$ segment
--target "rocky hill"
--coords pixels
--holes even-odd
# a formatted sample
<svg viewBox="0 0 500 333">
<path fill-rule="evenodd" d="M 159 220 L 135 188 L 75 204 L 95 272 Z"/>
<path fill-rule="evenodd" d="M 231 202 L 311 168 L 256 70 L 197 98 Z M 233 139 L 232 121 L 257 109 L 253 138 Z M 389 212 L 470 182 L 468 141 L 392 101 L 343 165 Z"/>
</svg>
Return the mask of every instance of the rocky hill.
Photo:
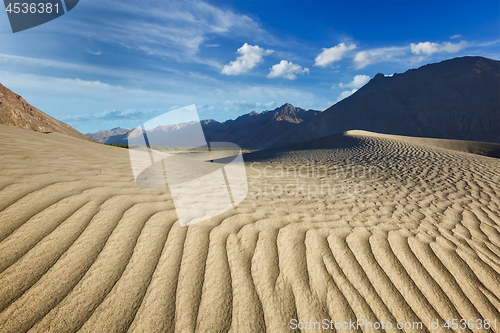
<svg viewBox="0 0 500 333">
<path fill-rule="evenodd" d="M 16 94 L 7 88 L 0 84 L 0 124 L 41 132 L 56 132 L 82 139 L 93 141 L 92 139 L 74 129 L 70 126 L 48 115 L 26 102 L 21 96 Z"/>
</svg>

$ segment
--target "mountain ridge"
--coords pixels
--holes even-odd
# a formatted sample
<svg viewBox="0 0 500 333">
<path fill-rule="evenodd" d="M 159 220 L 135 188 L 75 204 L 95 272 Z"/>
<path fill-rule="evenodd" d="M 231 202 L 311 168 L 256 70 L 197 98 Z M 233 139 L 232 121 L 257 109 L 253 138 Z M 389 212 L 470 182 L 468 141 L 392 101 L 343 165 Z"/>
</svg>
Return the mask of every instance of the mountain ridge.
<svg viewBox="0 0 500 333">
<path fill-rule="evenodd" d="M 15 127 L 41 132 L 56 132 L 85 140 L 94 142 L 94 140 L 76 130 L 69 125 L 50 116 L 28 103 L 23 97 L 15 93 L 1 84 L 0 85 L 0 124 Z"/>
<path fill-rule="evenodd" d="M 299 125 L 294 132 L 288 131 L 282 134 L 272 146 L 275 147 L 314 139 L 351 130 L 363 130 L 380 133 L 396 135 L 500 143 L 500 61 L 479 57 L 461 57 L 426 65 L 390 76 L 379 73 L 354 94 L 330 107 L 315 118 Z"/>
<path fill-rule="evenodd" d="M 273 110 L 267 110 L 259 113 L 255 111 L 221 122 L 212 119 L 202 120 L 201 124 L 208 142 L 220 141 L 237 143 L 240 147 L 254 150 L 282 146 L 315 139 L 352 130 L 362 130 L 384 134 L 443 139 L 500 143 L 500 61 L 481 57 L 466 56 L 425 65 L 399 73 L 388 75 L 378 73 L 365 85 L 349 97 L 335 104 L 323 112 L 298 108 L 288 103 Z M 104 143 L 127 144 L 127 135 L 123 133 L 97 140 Z M 164 127 L 164 131 L 169 133 L 167 141 L 176 143 L 180 146 L 184 146 L 182 137 L 175 138 L 172 131 L 175 127 Z"/>
<path fill-rule="evenodd" d="M 273 110 L 268 110 L 260 112 L 253 111 L 240 116 L 235 119 L 230 119 L 223 122 L 219 122 L 213 119 L 200 120 L 207 142 L 232 142 L 237 144 L 241 147 L 249 149 L 261 149 L 268 148 L 279 134 L 317 115 L 321 111 L 311 110 L 306 110 L 285 102 L 285 104 Z M 156 140 L 163 140 L 170 143 L 169 145 L 188 146 L 185 142 L 186 134 L 190 130 L 188 125 L 193 125 L 192 122 L 172 125 L 159 126 L 150 131 L 150 135 L 158 135 Z M 107 144 L 127 144 L 127 134 L 133 130 L 118 128 L 99 131 L 95 133 L 88 133 L 87 135 L 99 142 Z M 172 135 L 177 131 L 178 137 Z M 163 139 L 157 134 L 161 134 L 165 137 Z"/>
</svg>

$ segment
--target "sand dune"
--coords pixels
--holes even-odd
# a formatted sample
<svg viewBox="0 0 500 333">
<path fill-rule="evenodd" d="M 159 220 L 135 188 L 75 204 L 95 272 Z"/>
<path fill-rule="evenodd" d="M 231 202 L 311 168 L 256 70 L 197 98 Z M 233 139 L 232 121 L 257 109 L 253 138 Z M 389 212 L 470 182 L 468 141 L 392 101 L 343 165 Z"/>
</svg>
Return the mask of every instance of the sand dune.
<svg viewBox="0 0 500 333">
<path fill-rule="evenodd" d="M 303 323 L 330 320 L 336 324 L 362 319 L 371 322 L 391 322 L 395 332 L 397 323 L 423 323 L 422 330 L 417 326 L 402 328 L 404 332 L 431 331 L 450 331 L 443 326 L 448 319 L 496 320 L 498 326 L 485 330 L 476 326 L 455 331 L 500 332 L 500 160 L 448 149 L 415 139 L 388 136 L 356 131 L 325 139 L 321 143 L 297 145 L 295 150 L 265 151 L 246 155 L 249 186 L 249 196 L 238 207 L 207 221 L 180 228 L 169 191 L 137 188 L 133 180 L 127 150 L 95 144 L 57 134 L 43 134 L 0 125 L 0 332 L 290 332 L 292 318 Z M 337 331 L 379 332 L 383 329 L 361 326 Z M 428 325 L 438 320 L 438 330 Z M 315 328 L 305 332 L 335 330 Z"/>
</svg>

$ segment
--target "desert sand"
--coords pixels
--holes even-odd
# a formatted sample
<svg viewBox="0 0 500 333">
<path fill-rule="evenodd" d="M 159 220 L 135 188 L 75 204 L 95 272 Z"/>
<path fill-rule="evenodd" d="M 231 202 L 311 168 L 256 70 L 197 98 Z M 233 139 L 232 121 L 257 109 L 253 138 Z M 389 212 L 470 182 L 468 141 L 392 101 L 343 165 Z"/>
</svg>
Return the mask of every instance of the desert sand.
<svg viewBox="0 0 500 333">
<path fill-rule="evenodd" d="M 403 332 L 446 331 L 445 322 L 452 319 L 497 320 L 497 329 L 459 329 L 455 331 L 500 331 L 500 159 L 467 153 L 467 147 L 430 140 L 391 136 L 355 131 L 299 145 L 292 149 L 257 152 L 245 155 L 249 185 L 249 196 L 237 207 L 209 220 L 180 228 L 168 190 L 141 189 L 134 182 L 127 150 L 93 143 L 55 133 L 45 134 L 0 125 L 0 332 L 290 332 L 292 319 L 302 323 L 328 321 L 339 323 L 359 320 L 392 323 L 395 333 L 397 323 L 423 322 L 423 327 L 402 328 Z M 384 330 L 361 326 L 337 331 L 379 332 Z M 428 325 L 438 320 L 438 330 Z M 304 332 L 328 331 L 316 328 Z"/>
</svg>

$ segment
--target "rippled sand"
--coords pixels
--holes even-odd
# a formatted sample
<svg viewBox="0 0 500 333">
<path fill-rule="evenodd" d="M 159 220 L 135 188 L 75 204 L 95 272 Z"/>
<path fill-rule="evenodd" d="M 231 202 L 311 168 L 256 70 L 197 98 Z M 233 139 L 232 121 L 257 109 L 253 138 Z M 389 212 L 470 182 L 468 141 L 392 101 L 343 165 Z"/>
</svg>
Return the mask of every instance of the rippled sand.
<svg viewBox="0 0 500 333">
<path fill-rule="evenodd" d="M 137 188 L 133 180 L 127 150 L 95 144 L 57 134 L 43 134 L 0 125 L 0 332 L 289 332 L 292 318 L 305 323 L 326 319 L 338 322 L 361 319 L 374 322 L 422 322 L 425 331 L 430 320 L 440 322 L 439 332 L 447 319 L 497 319 L 497 333 L 500 315 L 500 159 L 444 149 L 431 140 L 395 137 L 356 131 L 297 146 L 294 150 L 259 152 L 246 155 L 250 194 L 238 207 L 209 220 L 187 227 L 180 228 L 169 191 Z M 361 327 L 358 331 L 382 331 Z M 402 329 L 407 332 L 422 330 Z"/>
</svg>

